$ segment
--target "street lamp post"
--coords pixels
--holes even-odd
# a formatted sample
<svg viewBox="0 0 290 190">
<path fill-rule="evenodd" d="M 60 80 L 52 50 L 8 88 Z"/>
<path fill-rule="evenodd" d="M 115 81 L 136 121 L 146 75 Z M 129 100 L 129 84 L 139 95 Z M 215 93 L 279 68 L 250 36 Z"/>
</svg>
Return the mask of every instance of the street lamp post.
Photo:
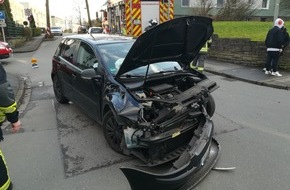
<svg viewBox="0 0 290 190">
<path fill-rule="evenodd" d="M 92 25 L 90 17 L 89 7 L 88 2 L 88 0 L 85 0 L 86 4 L 87 13 L 88 17 L 88 22 L 90 28 Z"/>
</svg>

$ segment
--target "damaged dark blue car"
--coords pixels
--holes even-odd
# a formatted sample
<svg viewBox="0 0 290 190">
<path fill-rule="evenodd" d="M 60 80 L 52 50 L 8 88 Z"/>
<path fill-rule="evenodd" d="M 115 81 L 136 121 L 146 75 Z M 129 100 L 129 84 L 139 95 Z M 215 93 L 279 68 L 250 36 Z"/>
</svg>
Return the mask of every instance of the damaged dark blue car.
<svg viewBox="0 0 290 190">
<path fill-rule="evenodd" d="M 102 125 L 105 138 L 112 149 L 122 154 L 133 155 L 143 162 L 142 166 L 122 167 L 122 171 L 126 176 L 132 189 L 136 190 L 161 189 L 171 190 L 176 189 L 187 189 L 193 187 L 206 176 L 209 171 L 213 168 L 217 160 L 220 148 L 218 144 L 213 138 L 214 125 L 211 119 L 215 111 L 215 103 L 211 93 L 218 88 L 217 84 L 209 79 L 203 74 L 191 68 L 190 64 L 205 43 L 213 33 L 212 21 L 210 18 L 193 16 L 179 18 L 163 23 L 149 30 L 136 39 L 128 37 L 102 34 L 94 35 L 79 35 L 64 37 L 56 51 L 53 57 L 51 75 L 55 96 L 59 103 L 67 103 L 71 101 L 81 107 L 90 116 Z M 157 172 L 153 168 L 168 165 L 168 169 Z"/>
</svg>

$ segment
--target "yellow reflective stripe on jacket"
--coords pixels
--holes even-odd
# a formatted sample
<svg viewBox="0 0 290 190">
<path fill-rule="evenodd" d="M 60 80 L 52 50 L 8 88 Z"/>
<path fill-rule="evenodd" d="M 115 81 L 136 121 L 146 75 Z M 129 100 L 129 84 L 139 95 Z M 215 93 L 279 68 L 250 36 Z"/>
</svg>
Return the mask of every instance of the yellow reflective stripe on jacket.
<svg viewBox="0 0 290 190">
<path fill-rule="evenodd" d="M 207 46 L 212 43 L 212 39 L 210 38 L 205 44 L 200 51 L 201 52 L 208 52 L 209 47 Z"/>
<path fill-rule="evenodd" d="M 200 51 L 201 52 L 207 52 L 208 50 L 208 44 L 207 41 Z"/>
<path fill-rule="evenodd" d="M 203 71 L 205 69 L 202 67 L 197 67 L 198 72 L 199 71 Z"/>
<path fill-rule="evenodd" d="M 11 182 L 8 174 L 8 170 L 6 164 L 3 153 L 2 152 L 0 148 L 0 159 L 2 159 L 2 161 L 3 161 L 6 168 L 5 168 L 1 168 L 0 166 L 1 171 L 2 170 L 5 170 L 6 169 L 7 173 L 8 180 L 1 186 L 0 185 L 0 190 L 7 190 L 10 185 Z"/>
<path fill-rule="evenodd" d="M 7 107 L 0 107 L 0 123 L 4 121 L 5 119 L 5 114 L 10 113 L 12 113 L 16 111 L 17 109 L 17 105 L 15 101 L 13 104 Z"/>
<path fill-rule="evenodd" d="M 7 181 L 1 188 L 0 186 L 0 190 L 7 190 L 10 185 L 11 182 L 9 177 Z"/>
</svg>

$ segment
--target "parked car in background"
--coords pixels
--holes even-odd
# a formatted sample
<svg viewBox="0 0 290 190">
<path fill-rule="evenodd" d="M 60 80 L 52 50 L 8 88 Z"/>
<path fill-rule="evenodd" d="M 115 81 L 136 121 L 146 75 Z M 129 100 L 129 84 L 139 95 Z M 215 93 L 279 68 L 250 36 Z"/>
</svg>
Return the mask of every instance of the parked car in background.
<svg viewBox="0 0 290 190">
<path fill-rule="evenodd" d="M 89 34 L 102 33 L 103 33 L 103 28 L 101 27 L 90 27 L 88 31 Z"/>
<path fill-rule="evenodd" d="M 59 103 L 66 104 L 70 101 L 80 107 L 92 118 L 103 126 L 103 134 L 110 147 L 118 153 L 137 156 L 147 169 L 125 168 L 120 168 L 128 179 L 132 189 L 144 190 L 153 189 L 162 189 L 171 190 L 180 188 L 189 179 L 193 177 L 197 183 L 212 169 L 218 157 L 219 145 L 213 138 L 214 130 L 214 125 L 211 119 L 215 111 L 215 103 L 211 93 L 219 87 L 215 82 L 210 80 L 203 74 L 191 68 L 190 64 L 205 43 L 213 33 L 212 19 L 204 17 L 181 17 L 161 24 L 147 31 L 136 39 L 122 36 L 104 34 L 76 35 L 64 37 L 57 48 L 52 60 L 51 78 L 53 83 L 53 88 L 56 99 Z M 164 165 L 166 162 L 169 167 L 164 173 L 157 173 L 153 170 L 149 172 L 148 168 Z"/>
<path fill-rule="evenodd" d="M 62 36 L 63 35 L 63 31 L 61 27 L 51 27 L 51 33 L 55 36 Z"/>
<path fill-rule="evenodd" d="M 10 57 L 13 56 L 13 50 L 9 45 L 8 43 L 0 41 L 0 59 L 5 59 Z"/>
<path fill-rule="evenodd" d="M 79 34 L 86 34 L 87 32 L 87 27 L 83 25 L 81 26 L 79 26 L 77 32 Z"/>
</svg>

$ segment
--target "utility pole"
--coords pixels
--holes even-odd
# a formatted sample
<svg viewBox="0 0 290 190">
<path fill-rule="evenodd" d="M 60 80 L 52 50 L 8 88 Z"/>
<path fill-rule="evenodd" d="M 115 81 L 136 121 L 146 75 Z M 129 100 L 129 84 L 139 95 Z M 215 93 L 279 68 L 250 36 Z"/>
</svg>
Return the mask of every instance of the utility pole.
<svg viewBox="0 0 290 190">
<path fill-rule="evenodd" d="M 46 0 L 46 16 L 47 28 L 45 37 L 48 38 L 52 38 L 53 36 L 51 33 L 50 24 L 50 20 L 49 5 L 49 0 Z"/>
<path fill-rule="evenodd" d="M 275 3 L 274 17 L 274 23 L 275 21 L 278 17 L 279 13 L 279 10 L 280 0 L 276 0 Z"/>
<path fill-rule="evenodd" d="M 86 4 L 87 13 L 88 17 L 88 22 L 90 28 L 92 25 L 90 17 L 90 13 L 89 9 L 88 0 L 85 0 Z"/>
<path fill-rule="evenodd" d="M 78 9 L 79 17 L 79 22 L 80 26 L 82 26 L 82 22 L 81 9 L 79 5 Z"/>
</svg>

